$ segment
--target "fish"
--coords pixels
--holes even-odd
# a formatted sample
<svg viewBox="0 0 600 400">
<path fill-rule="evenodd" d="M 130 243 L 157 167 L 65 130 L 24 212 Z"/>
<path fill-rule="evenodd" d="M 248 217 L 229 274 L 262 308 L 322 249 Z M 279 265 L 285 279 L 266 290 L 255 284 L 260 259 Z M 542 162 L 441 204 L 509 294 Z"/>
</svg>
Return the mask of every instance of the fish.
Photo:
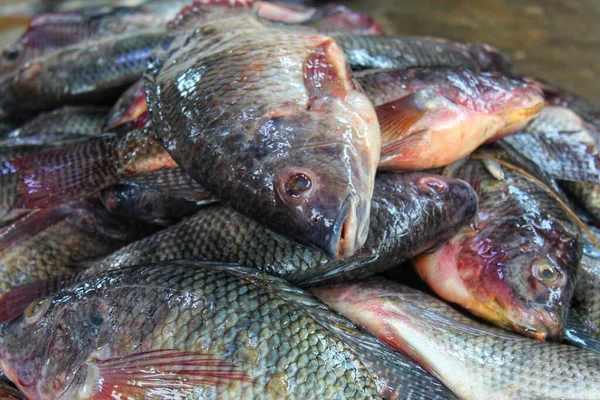
<svg viewBox="0 0 600 400">
<path fill-rule="evenodd" d="M 170 168 L 135 177 L 121 182 L 101 192 L 100 197 L 103 205 L 113 214 L 126 218 L 141 220 L 157 225 L 171 225 L 185 217 L 192 215 L 204 206 L 218 201 L 215 197 L 194 181 L 184 172 L 178 168 Z"/>
<path fill-rule="evenodd" d="M 446 170 L 449 176 L 467 181 L 477 188 L 479 209 L 473 225 L 465 227 L 445 244 L 433 252 L 415 257 L 412 262 L 418 274 L 435 293 L 445 300 L 459 305 L 475 315 L 491 323 L 540 340 L 560 340 L 564 337 L 565 322 L 577 280 L 577 266 L 581 258 L 583 242 L 579 226 L 557 199 L 537 181 L 519 171 L 490 162 L 489 153 L 480 153 L 481 159 L 469 158 Z"/>
<path fill-rule="evenodd" d="M 25 400 L 25 398 L 15 387 L 10 384 L 6 382 L 0 382 L 0 397 L 4 400 Z"/>
<path fill-rule="evenodd" d="M 437 298 L 404 285 L 380 278 L 372 278 L 366 281 L 316 287 L 309 290 L 332 308 L 399 351 L 408 355 L 448 386 L 458 397 L 471 400 L 503 399 L 530 399 L 563 400 L 600 399 L 600 372 L 600 354 L 566 345 L 532 340 L 473 320 Z"/>
<path fill-rule="evenodd" d="M 0 216 L 9 209 L 33 209 L 48 208 L 93 195 L 127 178 L 166 168 L 173 168 L 178 166 L 151 131 L 147 129 L 137 129 L 122 135 L 105 135 L 80 142 L 34 152 L 8 160 L 0 178 L 7 182 L 2 188 L 5 196 L 4 207 L 0 208 Z"/>
<path fill-rule="evenodd" d="M 446 165 L 465 157 L 484 142 L 491 142 L 520 130 L 538 115 L 544 104 L 543 94 L 536 85 L 497 73 L 477 73 L 467 69 L 445 68 L 413 68 L 409 69 L 369 70 L 355 73 L 355 78 L 376 107 L 382 138 L 382 147 L 379 169 L 398 169 L 402 170 L 435 168 Z"/>
<path fill-rule="evenodd" d="M 600 135 L 594 127 L 584 121 L 570 109 L 559 106 L 547 106 L 542 111 L 539 117 L 517 134 L 503 139 L 499 142 L 507 151 L 530 160 L 551 177 L 558 180 L 561 187 L 572 196 L 574 200 L 600 222 Z"/>
<path fill-rule="evenodd" d="M 342 33 L 333 33 L 332 35 L 346 56 L 346 60 L 353 70 L 428 67 L 466 68 L 475 71 L 497 71 L 509 74 L 512 68 L 511 62 L 508 56 L 500 51 L 486 44 L 457 42 L 440 38 L 432 37 L 377 35 L 361 35 Z"/>
<path fill-rule="evenodd" d="M 292 24 L 300 24 L 315 28 L 321 32 L 327 33 L 331 32 L 370 35 L 378 35 L 385 34 L 384 30 L 369 16 L 363 13 L 355 11 L 343 5 L 335 4 L 327 4 L 317 7 L 310 7 L 294 4 L 275 3 L 263 1 L 258 1 L 256 4 L 256 11 L 259 16 L 273 21 L 277 21 Z"/>
<path fill-rule="evenodd" d="M 0 108 L 6 112 L 18 115 L 28 115 L 65 105 L 74 104 L 82 105 L 89 104 L 97 105 L 110 102 L 125 88 L 139 79 L 145 70 L 148 57 L 155 48 L 165 45 L 165 27 L 136 33 L 120 35 L 97 41 L 92 46 L 86 43 L 68 47 L 44 57 L 33 59 L 11 73 L 0 78 L 0 89 L 4 95 L 0 98 Z"/>
<path fill-rule="evenodd" d="M 182 17 L 183 23 L 167 53 L 156 53 L 145 75 L 146 100 L 154 129 L 177 164 L 210 192 L 226 204 L 278 232 L 287 235 L 304 244 L 311 244 L 335 259 L 351 256 L 364 244 L 368 230 L 371 198 L 380 150 L 380 131 L 373 105 L 355 84 L 339 47 L 331 37 L 293 27 L 284 27 L 246 15 L 194 23 L 192 16 Z"/>
<path fill-rule="evenodd" d="M 131 7 L 88 7 L 78 10 L 57 12 L 53 11 L 40 14 L 31 19 L 27 25 L 23 34 L 14 42 L 5 48 L 0 55 L 0 76 L 5 76 L 14 72 L 27 63 L 35 59 L 53 54 L 67 47 L 83 44 L 89 45 L 109 37 L 142 31 L 147 29 L 164 27 L 170 20 L 176 16 L 180 9 L 191 1 L 161 1 L 146 2 L 142 5 Z"/>
<path fill-rule="evenodd" d="M 218 204 L 207 206 L 192 216 L 171 227 L 133 243 L 100 260 L 91 263 L 75 277 L 66 282 L 40 282 L 35 286 L 48 288 L 44 293 L 49 293 L 51 289 L 84 280 L 105 271 L 138 264 L 189 258 L 214 260 L 256 267 L 272 275 L 282 277 L 293 284 L 303 286 L 325 281 L 362 278 L 393 267 L 447 239 L 473 218 L 477 208 L 476 194 L 467 183 L 458 180 L 420 173 L 381 173 L 377 178 L 371 208 L 370 228 L 366 244 L 352 257 L 337 261 L 317 249 L 299 244 L 285 236 L 277 234 L 260 224 L 226 206 Z"/>
<path fill-rule="evenodd" d="M 48 112 L 41 113 L 28 121 L 16 129 L 9 132 L 5 140 L 0 140 L 0 145 L 8 145 L 15 146 L 20 145 L 42 143 L 46 140 L 56 140 L 57 134 L 62 134 L 86 137 L 103 134 L 104 130 L 104 126 L 108 110 L 102 107 L 88 106 L 67 106 Z"/>
<path fill-rule="evenodd" d="M 107 255 L 130 242 L 144 236 L 140 225 L 133 226 L 111 215 L 98 204 L 91 201 L 84 201 L 79 203 L 41 210 L 34 210 L 0 229 L 0 319 L 5 320 L 19 314 L 24 308 L 19 309 L 18 300 L 14 297 L 9 298 L 3 297 L 12 289 L 24 284 L 73 274 L 76 270 L 68 266 L 78 261 Z M 27 294 L 35 299 L 35 293 Z"/>
<path fill-rule="evenodd" d="M 600 250 L 596 248 L 590 239 L 586 237 L 583 248 L 583 254 L 579 267 L 578 273 L 579 277 L 568 318 L 565 338 L 565 342 L 572 345 L 596 351 L 600 353 Z M 590 225 L 589 228 L 596 240 L 600 240 L 600 230 Z"/>
<path fill-rule="evenodd" d="M 22 315 L 0 325 L 0 364 L 7 375 L 28 398 L 150 398 L 159 393 L 161 397 L 202 399 L 225 398 L 295 398 L 315 397 L 431 399 L 455 398 L 446 388 L 411 361 L 329 309 L 311 295 L 277 278 L 270 277 L 255 269 L 226 264 L 182 261 L 151 265 L 136 266 L 106 273 L 51 297 L 39 299 L 30 304 Z"/>
<path fill-rule="evenodd" d="M 144 80 L 139 80 L 127 89 L 116 102 L 109 112 L 106 121 L 105 130 L 110 131 L 114 131 L 120 127 L 131 130 L 132 129 L 145 127 L 150 123 L 145 96 Z"/>
</svg>

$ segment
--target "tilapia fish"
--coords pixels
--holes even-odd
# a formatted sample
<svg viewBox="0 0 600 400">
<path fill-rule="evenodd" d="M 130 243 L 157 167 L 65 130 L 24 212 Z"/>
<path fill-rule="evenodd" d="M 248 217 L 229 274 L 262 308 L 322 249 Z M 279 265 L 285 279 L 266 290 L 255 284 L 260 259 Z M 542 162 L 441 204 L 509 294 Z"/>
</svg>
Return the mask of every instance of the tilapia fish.
<svg viewBox="0 0 600 400">
<path fill-rule="evenodd" d="M 292 27 L 282 27 L 245 15 L 193 24 L 194 15 L 186 17 L 167 53 L 157 55 L 145 76 L 146 98 L 154 128 L 175 161 L 196 180 L 225 203 L 276 231 L 290 236 L 304 244 L 313 244 L 335 259 L 351 255 L 364 244 L 368 233 L 370 204 L 380 149 L 379 127 L 373 106 L 363 92 L 356 88 L 342 52 L 333 39 L 327 36 Z"/>
<path fill-rule="evenodd" d="M 113 100 L 118 93 L 139 78 L 145 69 L 148 56 L 156 48 L 165 44 L 165 32 L 164 28 L 108 38 L 90 45 L 86 43 L 65 48 L 55 53 L 28 62 L 11 73 L 0 78 L 0 89 L 4 95 L 0 98 L 0 108 L 7 112 L 19 114 L 30 114 L 68 104 L 97 104 Z"/>
<path fill-rule="evenodd" d="M 429 67 L 467 68 L 476 71 L 497 71 L 509 73 L 512 67 L 508 56 L 493 47 L 484 44 L 456 42 L 440 38 L 429 37 L 361 35 L 342 33 L 332 35 L 346 56 L 347 61 L 353 70 L 367 69 Z"/>
<path fill-rule="evenodd" d="M 522 131 L 515 135 L 505 138 L 500 142 L 505 149 L 528 159 L 553 178 L 558 179 L 562 187 L 589 213 L 600 222 L 600 135 L 593 126 L 586 123 L 570 109 L 556 106 L 550 106 L 543 109 L 539 117 L 535 120 Z"/>
<path fill-rule="evenodd" d="M 134 7 L 93 7 L 75 11 L 57 12 L 47 12 L 34 17 L 28 24 L 24 33 L 0 54 L 0 77 L 11 73 L 36 58 L 43 57 L 56 52 L 66 47 L 81 44 L 92 44 L 97 41 L 113 36 L 140 31 L 150 28 L 164 27 L 179 11 L 183 6 L 192 1 L 165 1 L 160 0 L 150 2 Z"/>
<path fill-rule="evenodd" d="M 412 69 L 369 70 L 356 73 L 355 77 L 376 107 L 382 138 L 382 147 L 379 169 L 416 169 L 433 168 L 446 165 L 466 156 L 484 142 L 494 141 L 522 128 L 537 115 L 543 106 L 544 99 L 540 90 L 536 85 L 495 73 L 478 73 L 465 69 L 437 68 L 410 68 Z"/>
<path fill-rule="evenodd" d="M 9 145 L 13 146 L 31 144 L 42 144 L 46 142 L 54 142 L 58 139 L 65 139 L 69 136 L 73 136 L 74 140 L 78 135 L 82 138 L 101 134 L 107 117 L 108 109 L 101 107 L 87 106 L 66 106 L 52 111 L 39 114 L 8 134 L 5 140 L 0 140 L 0 145 L 4 146 Z"/>
<path fill-rule="evenodd" d="M 575 289 L 572 306 L 569 315 L 565 337 L 565 341 L 570 344 L 600 352 L 600 252 L 588 238 L 584 243 L 583 254 L 579 267 L 578 275 L 579 273 L 578 283 Z M 600 240 L 600 230 L 591 226 L 589 228 L 597 240 Z"/>
<path fill-rule="evenodd" d="M 366 398 L 443 399 L 452 394 L 438 382 L 413 363 L 335 313 L 304 291 L 291 287 L 285 281 L 267 276 L 257 270 L 229 265 L 183 262 L 148 266 L 138 266 L 104 274 L 49 298 L 40 299 L 31 304 L 21 316 L 0 326 L 0 362 L 2 369 L 27 397 L 34 398 L 87 399 L 98 398 L 153 398 L 157 397 L 202 399 L 279 398 Z"/>
<path fill-rule="evenodd" d="M 470 158 L 450 171 L 451 176 L 467 181 L 476 188 L 479 196 L 479 210 L 474 224 L 464 228 L 445 245 L 431 253 L 418 256 L 412 261 L 418 273 L 434 292 L 444 299 L 460 305 L 474 314 L 495 324 L 535 338 L 560 340 L 564 336 L 565 321 L 577 279 L 577 268 L 582 252 L 582 240 L 579 227 L 555 198 L 531 178 L 509 168 L 490 165 L 488 161 Z"/>
<path fill-rule="evenodd" d="M 476 210 L 476 197 L 469 185 L 462 181 L 421 173 L 395 174 L 378 174 L 371 209 L 370 227 L 367 242 L 353 257 L 339 261 L 333 260 L 317 249 L 301 245 L 268 229 L 262 225 L 223 205 L 210 206 L 178 224 L 123 248 L 95 264 L 82 273 L 83 277 L 90 276 L 102 271 L 138 264 L 187 258 L 206 259 L 236 263 L 248 266 L 255 266 L 270 274 L 280 276 L 293 283 L 303 285 L 330 279 L 347 279 L 368 276 L 400 264 L 409 258 L 447 239 L 462 226 L 470 222 Z M 48 283 L 52 288 L 57 283 Z"/>
<path fill-rule="evenodd" d="M 20 296 L 3 296 L 12 289 L 27 283 L 73 274 L 76 270 L 68 266 L 74 262 L 107 255 L 131 241 L 141 237 L 143 232 L 112 216 L 98 204 L 83 202 L 85 203 L 29 212 L 0 230 L 0 305 L 0 319 L 5 320 L 21 312 L 24 307 L 19 308 Z M 35 299 L 35 289 L 26 294 Z"/>
<path fill-rule="evenodd" d="M 509 400 L 513 399 L 528 400 L 538 399 L 553 400 L 583 400 L 600 399 L 600 354 L 565 345 L 535 341 L 472 320 L 438 299 L 404 285 L 378 278 L 366 281 L 318 287 L 309 290 L 331 307 L 398 350 L 410 356 L 439 378 L 461 398 L 471 400 Z"/>
<path fill-rule="evenodd" d="M 169 225 L 193 214 L 207 204 L 214 203 L 218 200 L 192 179 L 182 170 L 178 168 L 171 168 L 142 175 L 120 182 L 116 185 L 104 190 L 100 195 L 103 205 L 112 213 L 123 217 L 141 220 L 160 225 Z"/>
</svg>

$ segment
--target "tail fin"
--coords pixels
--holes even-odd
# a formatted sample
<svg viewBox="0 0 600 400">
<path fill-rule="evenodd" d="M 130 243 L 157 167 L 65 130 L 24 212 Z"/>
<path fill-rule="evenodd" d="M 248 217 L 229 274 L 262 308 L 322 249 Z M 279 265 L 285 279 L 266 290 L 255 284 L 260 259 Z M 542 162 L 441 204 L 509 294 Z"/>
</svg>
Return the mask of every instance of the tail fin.
<svg viewBox="0 0 600 400">
<path fill-rule="evenodd" d="M 102 138 L 30 154 L 11 160 L 12 164 L 18 172 L 19 180 L 14 208 L 45 208 L 61 204 L 73 199 L 85 197 L 97 191 L 118 181 L 117 169 L 114 160 L 115 155 L 113 149 L 117 140 L 113 137 Z"/>
<path fill-rule="evenodd" d="M 46 208 L 69 202 L 76 199 L 86 198 L 95 193 L 118 182 L 120 179 L 161 169 L 178 166 L 148 128 L 132 131 L 121 137 L 110 136 L 92 139 L 88 141 L 25 155 L 10 161 L 18 175 L 17 196 L 13 208 Z"/>
</svg>

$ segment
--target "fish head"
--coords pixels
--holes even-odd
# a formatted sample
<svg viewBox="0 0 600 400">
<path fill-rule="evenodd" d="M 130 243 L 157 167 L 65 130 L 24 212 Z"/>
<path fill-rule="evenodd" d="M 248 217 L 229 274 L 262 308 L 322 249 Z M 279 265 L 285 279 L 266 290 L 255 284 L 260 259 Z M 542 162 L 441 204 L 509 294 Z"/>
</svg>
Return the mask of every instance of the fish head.
<svg viewBox="0 0 600 400">
<path fill-rule="evenodd" d="M 544 104 L 544 96 L 538 85 L 516 78 L 506 76 L 499 73 L 482 73 L 476 74 L 467 70 L 453 72 L 449 79 L 452 84 L 447 86 L 443 94 L 453 102 L 473 112 L 486 116 L 495 122 L 496 128 L 492 137 L 487 141 L 495 141 L 506 135 L 516 132 L 524 127 L 541 112 Z"/>
<path fill-rule="evenodd" d="M 80 294 L 67 291 L 53 298 L 41 298 L 33 301 L 21 315 L 0 325 L 0 365 L 5 373 L 28 398 L 50 399 L 59 397 L 73 385 L 84 378 L 86 371 L 82 368 L 87 358 L 94 349 L 105 318 L 101 301 L 91 293 L 86 294 L 87 299 L 82 300 Z"/>
<path fill-rule="evenodd" d="M 257 174 L 268 173 L 273 189 L 271 193 L 275 217 L 282 231 L 297 239 L 321 248 L 329 256 L 337 259 L 351 255 L 365 243 L 368 232 L 371 198 L 374 188 L 374 181 L 379 155 L 372 149 L 379 149 L 378 129 L 374 114 L 371 124 L 366 124 L 346 110 L 340 102 L 332 101 L 333 104 L 321 105 L 331 110 L 326 112 L 314 112 L 310 110 L 300 109 L 269 117 L 261 126 L 259 136 L 265 138 L 266 130 L 272 144 L 279 150 L 268 155 L 257 170 Z M 289 132 L 304 132 L 296 138 Z"/>
<path fill-rule="evenodd" d="M 538 242 L 530 241 L 527 237 L 515 238 L 510 241 L 513 247 L 504 239 L 501 243 L 485 233 L 465 242 L 457 254 L 458 271 L 464 284 L 472 294 L 477 304 L 473 307 L 479 310 L 479 314 L 520 333 L 542 340 L 561 340 L 564 334 L 566 318 L 576 279 L 577 251 L 573 251 L 577 244 L 576 238 L 557 233 L 563 240 L 557 241 L 547 237 Z M 503 235 L 510 235 L 507 230 Z M 547 247 L 552 242 L 552 248 Z"/>
</svg>

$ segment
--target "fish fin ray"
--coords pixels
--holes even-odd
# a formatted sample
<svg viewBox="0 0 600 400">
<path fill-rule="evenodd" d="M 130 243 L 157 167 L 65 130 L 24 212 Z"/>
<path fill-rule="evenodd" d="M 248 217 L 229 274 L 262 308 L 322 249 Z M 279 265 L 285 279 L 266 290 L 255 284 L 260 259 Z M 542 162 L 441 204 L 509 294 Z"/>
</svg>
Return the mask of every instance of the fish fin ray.
<svg viewBox="0 0 600 400">
<path fill-rule="evenodd" d="M 346 82 L 348 74 L 347 66 L 343 61 L 343 57 L 341 51 L 335 42 L 331 39 L 323 36 L 324 41 L 313 49 L 305 62 L 303 67 L 304 83 L 310 99 L 309 101 L 330 96 L 345 98 L 348 88 Z M 309 107 L 314 106 L 310 103 Z"/>
<path fill-rule="evenodd" d="M 380 126 L 382 141 L 382 148 L 391 146 L 396 142 L 405 138 L 412 127 L 425 116 L 428 110 L 424 107 L 420 105 L 418 99 L 424 95 L 417 92 L 393 101 L 375 107 Z"/>
</svg>

